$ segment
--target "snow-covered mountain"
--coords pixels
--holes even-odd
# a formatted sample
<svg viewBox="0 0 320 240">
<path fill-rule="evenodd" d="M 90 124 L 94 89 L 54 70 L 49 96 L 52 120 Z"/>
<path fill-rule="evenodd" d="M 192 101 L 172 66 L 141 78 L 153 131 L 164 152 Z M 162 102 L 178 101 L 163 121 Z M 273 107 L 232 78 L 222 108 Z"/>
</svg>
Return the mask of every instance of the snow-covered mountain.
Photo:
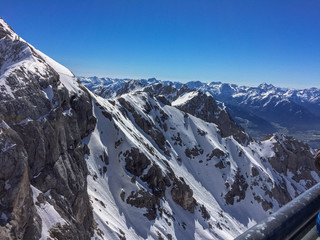
<svg viewBox="0 0 320 240">
<path fill-rule="evenodd" d="M 153 79 L 142 81 L 116 81 L 109 79 L 114 88 L 105 99 L 83 87 L 71 72 L 17 36 L 4 21 L 0 18 L 0 120 L 0 239 L 232 239 L 285 204 L 320 180 L 313 163 L 314 151 L 309 146 L 290 137 L 278 134 L 265 137 L 262 141 L 254 140 L 234 122 L 225 108 L 220 108 L 210 93 L 204 93 L 179 84 L 163 83 Z"/>
<path fill-rule="evenodd" d="M 161 83 L 165 85 L 171 85 L 179 89 L 183 87 L 204 92 L 209 93 L 228 110 L 234 120 L 239 124 L 254 137 L 260 139 L 267 134 L 278 132 L 292 135 L 302 141 L 309 143 L 315 148 L 320 148 L 320 143 L 319 139 L 320 131 L 320 89 L 314 88 L 301 90 L 281 88 L 276 87 L 270 84 L 262 84 L 257 87 L 237 86 L 239 85 L 216 82 L 207 83 L 197 82 L 189 82 L 185 84 L 175 82 L 171 84 L 169 81 L 163 82 L 155 79 L 145 80 L 118 80 L 114 79 L 112 85 L 105 81 L 92 81 L 98 77 L 90 78 L 79 77 L 84 85 L 97 94 L 103 97 L 110 97 L 118 95 L 117 91 L 130 84 L 132 89 L 146 85 L 151 85 Z M 116 82 L 117 88 L 113 87 Z"/>
<path fill-rule="evenodd" d="M 278 135 L 270 136 L 261 142 L 254 141 L 239 129 L 230 135 L 227 133 L 228 125 L 222 126 L 215 124 L 225 115 L 225 123 L 234 124 L 222 108 L 207 108 L 208 115 L 215 116 L 212 121 L 206 121 L 200 110 L 198 117 L 181 110 L 195 99 L 198 107 L 204 102 L 202 97 L 212 100 L 212 97 L 198 92 L 189 92 L 175 96 L 174 91 L 166 95 L 156 95 L 160 90 L 147 87 L 141 90 L 131 92 L 112 99 L 103 99 L 96 96 L 95 115 L 98 120 L 97 127 L 92 135 L 84 140 L 90 150 L 88 157 L 90 175 L 88 179 L 89 193 L 95 197 L 93 202 L 95 217 L 101 225 L 100 230 L 110 239 L 122 234 L 128 239 L 148 238 L 153 239 L 159 236 L 168 239 L 232 239 L 247 228 L 268 216 L 303 191 L 317 182 L 318 176 L 313 167 L 312 152 L 309 147 L 293 139 Z M 108 155 L 108 165 L 101 161 L 103 155 Z M 165 103 L 160 99 L 165 99 L 170 102 Z M 109 135 L 118 137 L 112 139 Z M 106 134 L 105 129 L 110 129 Z M 227 134 L 223 138 L 222 133 Z"/>
</svg>

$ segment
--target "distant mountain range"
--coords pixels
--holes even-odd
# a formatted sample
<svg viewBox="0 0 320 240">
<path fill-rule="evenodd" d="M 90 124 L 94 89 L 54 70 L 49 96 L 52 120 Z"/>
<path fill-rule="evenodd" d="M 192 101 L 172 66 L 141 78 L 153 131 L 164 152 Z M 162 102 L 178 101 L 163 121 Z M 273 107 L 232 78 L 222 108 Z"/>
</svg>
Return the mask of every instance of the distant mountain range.
<svg viewBox="0 0 320 240">
<path fill-rule="evenodd" d="M 91 77 L 78 77 L 86 87 L 98 95 L 107 98 L 116 96 L 126 91 L 125 87 L 129 90 L 140 88 L 144 86 L 157 84 L 170 85 L 178 89 L 183 88 L 187 88 L 211 94 L 221 107 L 226 108 L 234 120 L 239 124 L 253 137 L 260 139 L 266 135 L 277 132 L 292 135 L 298 139 L 307 143 L 315 148 L 320 148 L 320 89 L 316 88 L 297 90 L 298 89 L 281 88 L 265 83 L 255 87 L 240 86 L 232 84 L 217 82 L 205 83 L 197 81 L 193 82 L 188 82 L 184 84 L 179 82 L 161 81 L 154 78 L 148 79 L 133 80 L 129 79 L 118 79 Z"/>
</svg>

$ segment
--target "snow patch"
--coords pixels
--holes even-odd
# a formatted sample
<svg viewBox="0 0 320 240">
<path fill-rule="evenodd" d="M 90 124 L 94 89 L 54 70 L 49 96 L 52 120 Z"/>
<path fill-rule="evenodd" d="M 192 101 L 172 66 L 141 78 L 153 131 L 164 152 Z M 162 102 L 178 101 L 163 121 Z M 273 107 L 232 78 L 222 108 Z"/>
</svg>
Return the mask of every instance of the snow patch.
<svg viewBox="0 0 320 240">
<path fill-rule="evenodd" d="M 1 123 L 0 122 L 0 127 L 4 128 L 5 129 L 9 129 L 10 127 L 3 119 Z"/>
<path fill-rule="evenodd" d="M 50 84 L 47 88 L 43 89 L 42 90 L 43 93 L 45 94 L 46 98 L 50 100 L 51 101 L 52 101 L 54 94 L 53 90 L 51 85 Z"/>
<path fill-rule="evenodd" d="M 72 108 L 69 109 L 64 111 L 61 113 L 65 116 L 67 116 L 71 117 L 73 115 L 72 112 Z"/>
<path fill-rule="evenodd" d="M 314 178 L 316 182 L 320 182 L 320 178 L 318 174 L 314 171 L 312 171 L 310 172 L 312 177 Z"/>
<path fill-rule="evenodd" d="M 177 106 L 185 104 L 187 102 L 200 93 L 198 92 L 194 91 L 192 92 L 186 93 L 180 96 L 174 101 L 173 101 L 171 105 L 173 106 Z"/>
<path fill-rule="evenodd" d="M 37 212 L 40 217 L 42 221 L 42 223 L 41 240 L 46 240 L 51 237 L 50 236 L 50 232 L 49 234 L 50 229 L 54 227 L 55 225 L 59 223 L 62 225 L 67 224 L 67 223 L 59 214 L 54 208 L 52 205 L 47 202 L 45 204 L 41 203 L 36 204 L 38 195 L 42 192 L 33 186 L 31 184 L 31 188 L 33 193 L 33 200 L 37 210 Z"/>
<path fill-rule="evenodd" d="M 28 123 L 33 121 L 33 119 L 32 119 L 28 117 L 28 118 L 25 119 L 18 123 L 18 125 L 24 126 L 28 124 Z"/>
</svg>

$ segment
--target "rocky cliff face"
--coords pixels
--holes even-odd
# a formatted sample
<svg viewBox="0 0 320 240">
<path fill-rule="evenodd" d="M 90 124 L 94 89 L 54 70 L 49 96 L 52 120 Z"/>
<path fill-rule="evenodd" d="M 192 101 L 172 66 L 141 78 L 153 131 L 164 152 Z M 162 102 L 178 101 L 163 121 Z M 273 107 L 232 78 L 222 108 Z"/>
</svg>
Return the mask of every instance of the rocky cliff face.
<svg viewBox="0 0 320 240">
<path fill-rule="evenodd" d="M 175 106 L 179 109 L 183 111 L 199 118 L 207 122 L 213 123 L 217 124 L 220 130 L 221 137 L 227 137 L 232 136 L 238 141 L 243 144 L 247 144 L 252 139 L 244 131 L 240 126 L 235 123 L 226 110 L 219 108 L 212 96 L 199 92 L 197 92 L 190 97 L 190 98 L 183 102 L 179 102 L 179 98 L 175 102 Z"/>
<path fill-rule="evenodd" d="M 53 237 L 65 236 L 58 239 L 66 239 L 70 236 L 80 239 L 88 239 L 93 232 L 93 218 L 88 196 L 86 176 L 88 172 L 84 157 L 81 139 L 88 135 L 95 127 L 95 119 L 92 114 L 91 96 L 77 81 L 71 72 L 62 72 L 64 69 L 28 44 L 17 36 L 1 18 L 0 20 L 0 67 L 1 71 L 0 82 L 0 112 L 1 126 L 0 143 L 1 147 L 0 176 L 0 209 L 2 213 L 0 231 L 0 239 L 38 239 L 47 235 Z M 50 221 L 46 222 L 45 214 L 49 214 Z M 42 209 L 51 209 L 44 213 Z M 68 85 L 67 79 L 72 85 Z"/>
</svg>

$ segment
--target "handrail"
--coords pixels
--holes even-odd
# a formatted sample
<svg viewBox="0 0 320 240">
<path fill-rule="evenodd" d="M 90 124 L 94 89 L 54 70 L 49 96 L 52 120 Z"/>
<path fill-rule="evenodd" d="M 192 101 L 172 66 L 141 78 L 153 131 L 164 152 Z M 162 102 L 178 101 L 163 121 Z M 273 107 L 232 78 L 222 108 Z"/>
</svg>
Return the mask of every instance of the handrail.
<svg viewBox="0 0 320 240">
<path fill-rule="evenodd" d="M 308 224 L 311 220 L 316 218 L 317 215 L 320 210 L 320 182 L 310 189 L 291 201 L 287 204 L 261 222 L 257 224 L 236 238 L 236 240 L 257 240 L 255 239 L 264 240 L 275 240 L 279 239 L 280 240 L 291 239 Z"/>
</svg>

